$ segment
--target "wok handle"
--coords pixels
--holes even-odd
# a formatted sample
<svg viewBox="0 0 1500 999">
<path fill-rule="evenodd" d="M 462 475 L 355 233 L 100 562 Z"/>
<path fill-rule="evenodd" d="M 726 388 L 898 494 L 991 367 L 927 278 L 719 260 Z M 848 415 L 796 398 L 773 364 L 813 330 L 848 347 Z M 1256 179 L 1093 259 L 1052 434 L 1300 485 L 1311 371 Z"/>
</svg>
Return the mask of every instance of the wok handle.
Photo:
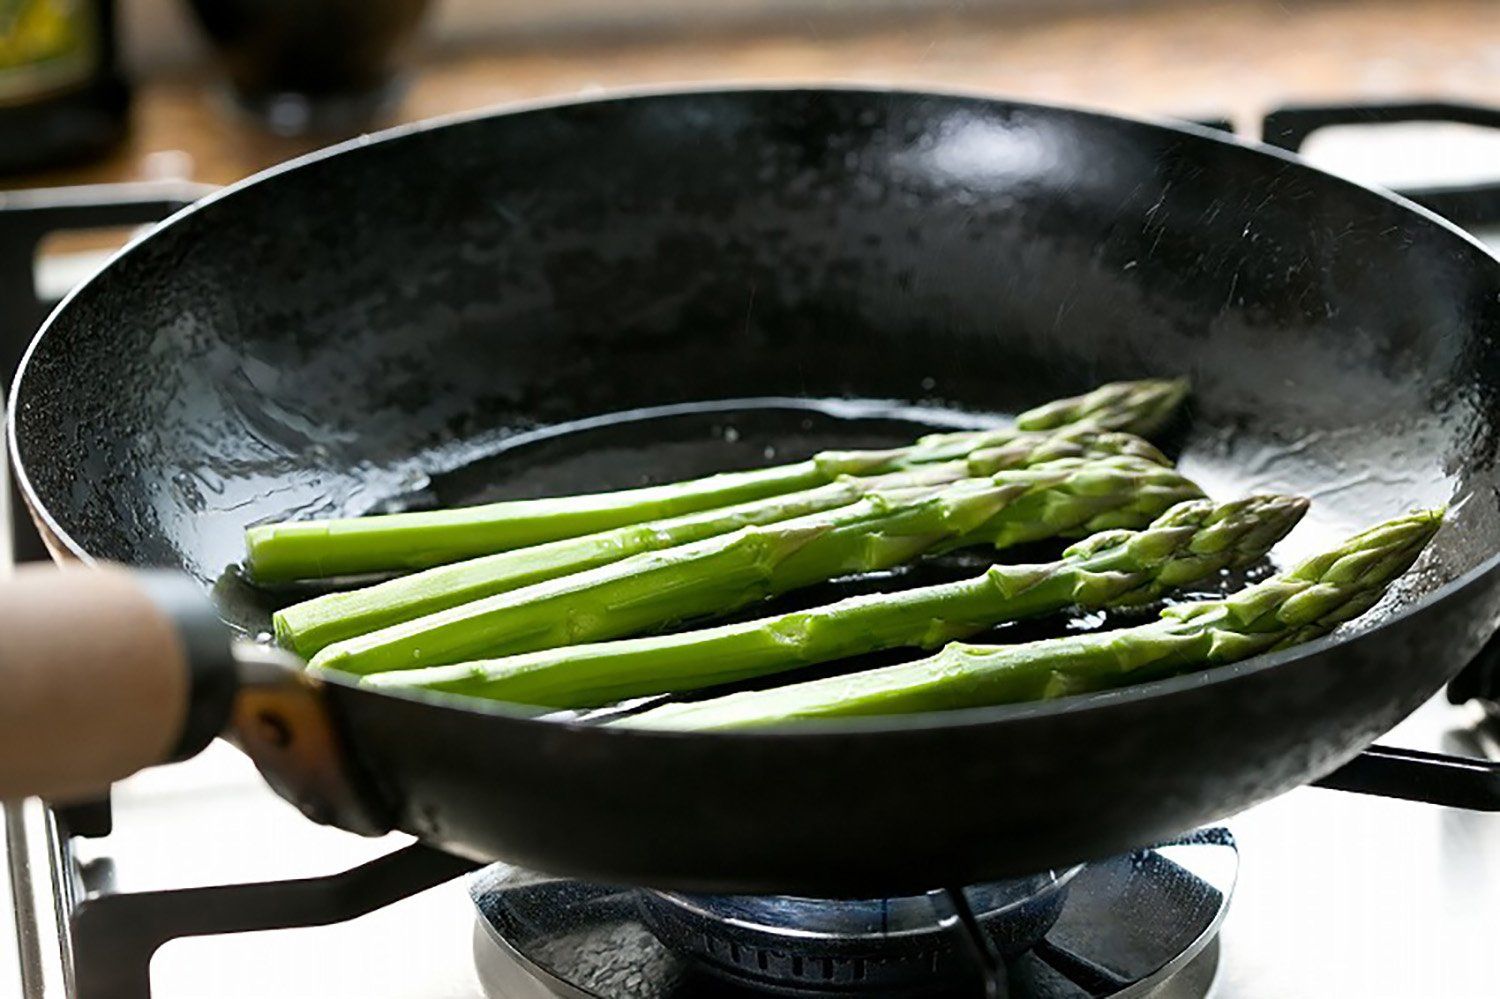
<svg viewBox="0 0 1500 999">
<path fill-rule="evenodd" d="M 62 801 L 100 791 L 110 783 L 148 766 L 195 755 L 222 729 L 229 715 L 237 683 L 228 633 L 197 586 L 186 577 L 171 573 L 132 572 L 118 567 L 59 569 L 24 567 L 0 584 L 0 800 L 35 795 Z"/>
</svg>

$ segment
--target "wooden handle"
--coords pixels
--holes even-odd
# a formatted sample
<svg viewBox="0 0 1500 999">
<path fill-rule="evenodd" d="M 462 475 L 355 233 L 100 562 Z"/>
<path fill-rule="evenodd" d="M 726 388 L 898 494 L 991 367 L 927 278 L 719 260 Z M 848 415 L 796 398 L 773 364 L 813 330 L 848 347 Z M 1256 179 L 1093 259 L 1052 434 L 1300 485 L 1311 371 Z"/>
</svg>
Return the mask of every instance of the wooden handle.
<svg viewBox="0 0 1500 999">
<path fill-rule="evenodd" d="M 37 795 L 60 800 L 103 790 L 110 782 L 172 757 L 181 744 L 194 695 L 192 641 L 182 622 L 143 578 L 121 568 L 26 568 L 0 583 L 0 799 Z"/>
</svg>

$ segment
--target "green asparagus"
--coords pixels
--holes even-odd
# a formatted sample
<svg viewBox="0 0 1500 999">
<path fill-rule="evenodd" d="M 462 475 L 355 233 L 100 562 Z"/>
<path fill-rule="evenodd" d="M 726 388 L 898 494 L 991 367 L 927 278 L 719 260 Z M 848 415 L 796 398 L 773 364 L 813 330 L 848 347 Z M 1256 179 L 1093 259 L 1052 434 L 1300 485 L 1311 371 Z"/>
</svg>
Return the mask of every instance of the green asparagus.
<svg viewBox="0 0 1500 999">
<path fill-rule="evenodd" d="M 1013 428 L 930 435 L 905 448 L 864 451 L 827 451 L 801 462 L 751 471 L 725 473 L 691 481 L 587 495 L 502 502 L 463 508 L 316 521 L 271 523 L 246 530 L 246 570 L 259 582 L 425 568 L 478 556 L 813 488 L 846 475 L 872 475 L 907 469 L 914 465 L 958 459 L 975 449 L 1008 443 L 1018 431 L 1045 430 L 1082 423 L 1101 430 L 1128 430 L 1143 433 L 1156 429 L 1182 401 L 1188 388 L 1182 380 L 1148 380 L 1107 385 L 1079 397 L 1055 401 L 1019 416 Z"/>
<path fill-rule="evenodd" d="M 1004 444 L 975 450 L 959 460 L 919 465 L 910 471 L 867 477 L 842 476 L 828 485 L 724 508 L 630 526 L 441 566 L 367 587 L 325 595 L 287 607 L 273 615 L 277 642 L 307 659 L 329 644 L 489 596 L 614 562 L 634 554 L 678 546 L 753 525 L 766 524 L 851 504 L 874 490 L 949 483 L 962 478 L 1066 458 L 1132 455 L 1165 465 L 1169 461 L 1148 442 L 1128 434 L 1066 428 L 1060 431 L 1019 432 Z"/>
<path fill-rule="evenodd" d="M 1133 456 L 1096 459 L 1070 458 L 936 487 L 875 491 L 849 506 L 734 532 L 658 552 L 645 552 L 607 565 L 488 597 L 327 646 L 312 659 L 312 665 L 361 674 L 451 663 L 625 636 L 696 616 L 725 612 L 762 598 L 839 576 L 895 566 L 955 539 L 999 547 L 1060 535 L 1078 535 L 1120 525 L 1142 526 L 1177 502 L 1201 496 L 1201 490 L 1173 469 Z"/>
<path fill-rule="evenodd" d="M 1410 566 L 1442 523 L 1443 510 L 1424 510 L 1388 521 L 1293 569 L 1223 599 L 1171 606 L 1156 622 L 1132 628 L 1007 646 L 981 646 L 955 642 L 929 658 L 869 671 L 689 703 L 666 705 L 614 723 L 656 729 L 738 729 L 848 716 L 897 714 L 1046 699 L 1100 690 L 1227 663 L 1308 641 L 1363 613 L 1381 597 L 1390 583 Z"/>
<path fill-rule="evenodd" d="M 1057 611 L 1071 605 L 1089 608 L 1117 607 L 1149 602 L 1174 589 L 1229 568 L 1242 568 L 1257 561 L 1299 521 L 1308 504 L 1301 498 L 1270 495 L 1216 505 L 1205 499 L 1177 504 L 1142 531 L 1110 530 L 1070 547 L 1059 561 L 1041 565 L 994 566 L 975 579 L 890 593 L 879 593 L 775 617 L 696 631 L 552 649 L 497 660 L 377 674 L 367 679 L 372 685 L 414 687 L 558 708 L 588 708 L 636 697 L 708 687 L 878 650 L 906 646 L 932 648 L 1004 621 Z"/>
</svg>

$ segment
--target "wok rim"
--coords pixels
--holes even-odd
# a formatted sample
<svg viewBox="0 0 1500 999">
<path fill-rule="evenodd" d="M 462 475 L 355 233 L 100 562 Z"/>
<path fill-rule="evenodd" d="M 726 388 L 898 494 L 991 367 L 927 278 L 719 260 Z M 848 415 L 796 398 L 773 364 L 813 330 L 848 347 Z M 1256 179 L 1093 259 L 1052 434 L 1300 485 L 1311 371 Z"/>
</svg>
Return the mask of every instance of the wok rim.
<svg viewBox="0 0 1500 999">
<path fill-rule="evenodd" d="M 75 286 L 57 303 L 28 344 L 17 367 L 7 404 L 5 438 L 16 483 L 31 516 L 68 554 L 89 567 L 99 562 L 60 525 L 34 489 L 20 447 L 16 423 L 32 357 L 75 300 L 146 242 L 224 198 L 232 197 L 274 178 L 371 145 L 395 141 L 456 125 L 557 109 L 659 99 L 775 94 L 790 95 L 846 94 L 911 98 L 956 98 L 1154 129 L 1240 149 L 1316 175 L 1407 210 L 1500 265 L 1500 254 L 1451 221 L 1393 191 L 1322 170 L 1290 151 L 1189 121 L 1043 101 L 1012 99 L 976 88 L 935 88 L 847 82 L 778 82 L 624 87 L 603 94 L 506 102 L 405 123 L 305 153 L 228 184 L 187 205 L 121 247 L 89 278 Z M 1477 565 L 1373 624 L 1343 635 L 1344 626 L 1329 635 L 1289 649 L 1258 655 L 1238 663 L 1137 684 L 1112 691 L 1073 695 L 1052 700 L 912 714 L 809 721 L 754 730 L 698 731 L 608 727 L 584 721 L 542 719 L 520 706 L 422 690 L 374 690 L 356 678 L 319 670 L 319 680 L 376 695 L 418 702 L 432 708 L 620 738 L 677 740 L 711 738 L 757 742 L 764 739 L 836 739 L 851 736 L 914 734 L 939 729 L 971 729 L 1048 716 L 1108 710 L 1114 705 L 1168 697 L 1199 687 L 1229 683 L 1366 638 L 1449 601 L 1500 568 L 1500 551 L 1493 551 Z M 1449 503 L 1450 510 L 1466 501 L 1461 496 Z"/>
</svg>

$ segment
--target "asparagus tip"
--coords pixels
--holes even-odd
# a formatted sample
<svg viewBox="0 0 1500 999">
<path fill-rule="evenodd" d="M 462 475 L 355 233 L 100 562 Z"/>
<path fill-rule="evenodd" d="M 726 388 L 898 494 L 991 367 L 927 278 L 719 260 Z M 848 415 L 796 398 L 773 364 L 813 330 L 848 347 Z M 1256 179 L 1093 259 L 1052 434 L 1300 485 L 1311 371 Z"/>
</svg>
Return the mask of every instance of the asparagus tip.
<svg viewBox="0 0 1500 999">
<path fill-rule="evenodd" d="M 1299 579 L 1344 582 L 1357 578 L 1361 582 L 1394 579 L 1409 567 L 1442 525 L 1446 515 L 1446 506 L 1414 510 L 1371 527 L 1348 538 L 1341 544 L 1302 563 L 1289 574 Z"/>
<path fill-rule="evenodd" d="M 1022 430 L 1050 430 L 1069 424 L 1087 423 L 1106 430 L 1124 430 L 1143 435 L 1152 433 L 1164 425 L 1185 399 L 1190 389 L 1190 383 L 1184 376 L 1108 383 L 1080 396 L 1057 400 L 1027 411 L 1016 417 L 1015 426 Z"/>
<path fill-rule="evenodd" d="M 1224 609 L 1240 626 L 1264 620 L 1267 613 L 1275 615 L 1277 629 L 1295 626 L 1306 630 L 1284 639 L 1286 644 L 1295 644 L 1309 634 L 1321 634 L 1369 609 L 1383 596 L 1390 584 L 1411 567 L 1444 522 L 1445 507 L 1419 509 L 1371 527 L 1306 560 L 1289 571 L 1219 601 L 1178 605 L 1163 610 L 1163 617 L 1187 620 Z"/>
<path fill-rule="evenodd" d="M 1295 527 L 1309 506 L 1305 498 L 1268 493 L 1219 504 L 1204 498 L 1177 503 L 1141 530 L 1120 530 L 1098 533 L 1068 548 L 1063 557 L 1077 559 L 1103 558 L 1110 569 L 1149 573 L 1149 582 L 1113 602 L 1124 605 L 1154 601 L 1166 591 L 1211 576 L 1222 570 L 1243 569 L 1258 562 Z"/>
</svg>

